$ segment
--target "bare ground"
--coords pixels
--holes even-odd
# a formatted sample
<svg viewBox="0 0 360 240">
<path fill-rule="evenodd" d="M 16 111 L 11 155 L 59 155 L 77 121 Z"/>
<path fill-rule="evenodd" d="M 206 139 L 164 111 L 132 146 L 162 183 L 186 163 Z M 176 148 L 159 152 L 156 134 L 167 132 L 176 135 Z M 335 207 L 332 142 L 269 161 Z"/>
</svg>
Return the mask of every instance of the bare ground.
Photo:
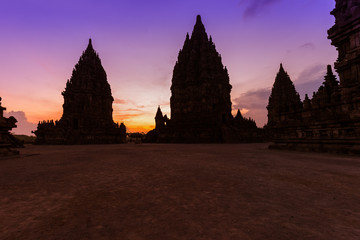
<svg viewBox="0 0 360 240">
<path fill-rule="evenodd" d="M 172 239 L 360 239 L 360 157 L 268 150 L 266 144 L 178 145 L 127 144 L 123 145 L 51 146 L 29 146 L 21 150 L 22 157 L 0 159 L 0 239 L 131 239 L 135 240 Z"/>
</svg>

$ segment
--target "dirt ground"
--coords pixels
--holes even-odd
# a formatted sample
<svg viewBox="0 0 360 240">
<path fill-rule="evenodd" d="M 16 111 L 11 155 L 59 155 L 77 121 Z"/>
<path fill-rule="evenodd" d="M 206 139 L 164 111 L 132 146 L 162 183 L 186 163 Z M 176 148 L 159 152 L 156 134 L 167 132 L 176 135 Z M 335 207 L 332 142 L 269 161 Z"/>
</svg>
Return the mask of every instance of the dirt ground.
<svg viewBox="0 0 360 240">
<path fill-rule="evenodd" d="M 50 146 L 28 146 L 21 150 L 21 157 L 0 159 L 0 239 L 67 239 L 131 239 L 135 240 L 172 239 L 279 239 L 360 239 L 360 157 L 350 156 L 268 150 L 266 144 L 210 144 L 206 145 L 156 144 L 126 144 L 122 145 Z"/>
</svg>

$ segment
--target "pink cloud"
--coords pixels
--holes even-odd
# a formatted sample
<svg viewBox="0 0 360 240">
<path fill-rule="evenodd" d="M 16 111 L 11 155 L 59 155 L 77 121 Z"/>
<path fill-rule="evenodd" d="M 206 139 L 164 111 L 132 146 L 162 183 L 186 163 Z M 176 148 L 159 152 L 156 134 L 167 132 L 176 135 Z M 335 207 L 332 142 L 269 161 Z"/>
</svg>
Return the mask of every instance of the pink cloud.
<svg viewBox="0 0 360 240">
<path fill-rule="evenodd" d="M 129 102 L 127 100 L 115 98 L 114 102 L 112 103 L 117 104 L 125 104 Z"/>
<path fill-rule="evenodd" d="M 4 115 L 5 117 L 9 117 L 11 116 L 15 117 L 18 122 L 17 123 L 17 128 L 12 129 L 12 131 L 14 134 L 33 135 L 31 132 L 37 129 L 37 124 L 29 122 L 26 116 L 25 112 L 21 111 L 11 111 L 9 112 L 5 112 Z"/>
</svg>

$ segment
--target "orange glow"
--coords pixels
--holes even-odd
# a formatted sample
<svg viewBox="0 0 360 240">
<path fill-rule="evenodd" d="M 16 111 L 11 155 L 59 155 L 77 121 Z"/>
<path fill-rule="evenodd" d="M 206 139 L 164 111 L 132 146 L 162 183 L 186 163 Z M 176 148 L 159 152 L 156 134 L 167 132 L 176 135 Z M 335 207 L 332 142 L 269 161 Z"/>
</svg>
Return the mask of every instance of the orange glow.
<svg viewBox="0 0 360 240">
<path fill-rule="evenodd" d="M 142 113 L 136 114 L 129 114 L 123 113 L 125 114 L 115 114 L 114 117 L 114 122 L 118 122 L 119 123 L 123 122 L 127 128 L 127 132 L 147 132 L 153 129 L 154 129 L 154 123 L 153 116 L 148 116 L 150 115 Z"/>
<path fill-rule="evenodd" d="M 62 110 L 60 111 L 56 111 L 38 112 L 27 112 L 27 117 L 29 122 L 36 123 L 40 122 L 38 121 L 49 120 L 58 120 L 61 118 L 62 114 Z"/>
<path fill-rule="evenodd" d="M 142 126 L 137 126 L 133 125 L 135 126 L 130 125 L 129 127 L 128 125 L 126 126 L 128 134 L 130 132 L 142 132 L 146 133 L 155 128 L 155 126 L 154 125 Z"/>
<path fill-rule="evenodd" d="M 243 108 L 241 109 L 240 110 L 241 114 L 244 115 L 250 111 L 249 109 Z M 232 111 L 232 115 L 235 116 L 236 116 L 238 109 L 233 109 Z"/>
<path fill-rule="evenodd" d="M 243 108 L 241 109 L 240 110 L 241 114 L 244 115 L 250 111 L 249 109 Z"/>
</svg>

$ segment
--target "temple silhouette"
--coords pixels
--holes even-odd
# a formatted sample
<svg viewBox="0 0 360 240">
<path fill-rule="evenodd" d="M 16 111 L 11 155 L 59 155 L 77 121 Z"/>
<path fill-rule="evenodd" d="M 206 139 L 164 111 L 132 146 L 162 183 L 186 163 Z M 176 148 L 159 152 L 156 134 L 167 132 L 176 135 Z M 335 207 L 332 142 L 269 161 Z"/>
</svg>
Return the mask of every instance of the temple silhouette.
<svg viewBox="0 0 360 240">
<path fill-rule="evenodd" d="M 337 80 L 329 64 L 327 68 L 327 72 L 322 85 L 313 95 L 311 99 L 306 95 L 304 101 L 301 101 L 289 76 L 285 71 L 282 64 L 276 77 L 269 100 L 268 108 L 268 119 L 267 128 L 274 142 L 270 147 L 272 148 L 317 151 L 339 152 L 344 153 L 360 153 L 360 2 L 355 0 L 337 0 L 335 9 L 330 13 L 335 16 L 335 25 L 328 30 L 328 37 L 336 48 L 338 52 L 338 58 L 334 65 L 341 81 Z"/>
<path fill-rule="evenodd" d="M 14 148 L 22 147 L 23 145 L 20 141 L 15 138 L 10 132 L 12 129 L 17 127 L 16 125 L 17 121 L 12 115 L 8 118 L 4 117 L 3 112 L 7 109 L 1 105 L 1 101 L 2 99 L 0 96 L 0 156 L 4 156 L 15 155 L 19 154 L 19 151 L 15 150 Z"/>
<path fill-rule="evenodd" d="M 171 116 L 164 115 L 159 106 L 155 115 L 155 128 L 146 135 L 145 142 L 184 143 L 255 142 L 270 138 L 273 142 L 269 148 L 350 153 L 360 153 L 360 4 L 358 0 L 336 0 L 336 5 L 331 14 L 335 16 L 335 25 L 328 30 L 328 37 L 338 52 L 338 58 L 334 65 L 339 77 L 338 81 L 330 65 L 327 66 L 327 71 L 323 83 L 310 99 L 307 94 L 302 102 L 289 75 L 281 63 L 272 89 L 267 108 L 268 112 L 268 122 L 264 129 L 257 128 L 255 121 L 250 118 L 243 117 L 238 109 L 236 116 L 232 116 L 231 87 L 227 69 L 222 63 L 221 55 L 217 51 L 211 36 L 209 38 L 199 14 L 191 35 L 187 34 L 173 71 L 170 102 Z M 105 71 L 90 39 L 87 47 L 73 70 L 71 78 L 67 81 L 65 89 L 62 93 L 64 100 L 62 117 L 59 121 L 48 120 L 40 122 L 35 132 L 37 144 L 81 144 L 104 143 L 126 143 L 126 128 L 124 124 L 114 123 L 112 116 L 113 111 L 112 107 L 113 99 Z M 4 149 L 17 144 L 9 131 L 16 126 L 16 118 L 3 118 L 3 108 L 0 102 L 0 146 Z"/>
<path fill-rule="evenodd" d="M 220 54 L 217 51 L 211 36 L 209 38 L 206 32 L 200 16 L 198 15 L 196 21 L 191 37 L 187 34 L 184 44 L 178 55 L 178 59 L 174 67 L 172 80 L 170 104 L 171 112 L 171 119 L 163 115 L 159 105 L 155 118 L 156 128 L 147 134 L 146 139 L 149 142 L 180 142 L 189 143 L 212 142 L 229 142 L 258 141 L 261 133 L 252 119 L 244 118 L 238 110 L 235 118 L 231 115 L 232 105 L 230 96 L 231 88 L 227 68 L 223 66 Z"/>
<path fill-rule="evenodd" d="M 113 111 L 112 107 L 113 99 L 110 86 L 107 80 L 107 76 L 100 59 L 97 53 L 93 48 L 91 39 L 89 39 L 89 43 L 72 72 L 71 78 L 67 81 L 65 89 L 62 93 L 64 98 L 63 111 L 63 115 L 59 121 L 50 120 L 39 122 L 37 129 L 34 133 L 36 136 L 36 144 L 91 144 L 114 143 L 124 143 L 126 140 L 126 126 L 122 123 L 120 124 L 114 123 L 112 115 Z"/>
</svg>

